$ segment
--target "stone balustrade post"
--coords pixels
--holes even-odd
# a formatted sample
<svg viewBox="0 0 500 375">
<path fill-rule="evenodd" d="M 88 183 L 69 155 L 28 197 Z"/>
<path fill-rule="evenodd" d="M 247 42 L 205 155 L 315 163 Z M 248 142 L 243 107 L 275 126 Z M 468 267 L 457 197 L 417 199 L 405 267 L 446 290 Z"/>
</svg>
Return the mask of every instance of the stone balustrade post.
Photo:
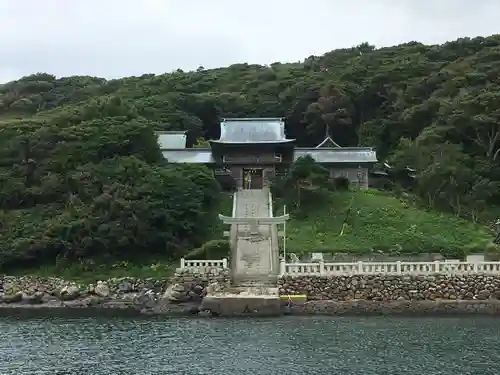
<svg viewBox="0 0 500 375">
<path fill-rule="evenodd" d="M 228 267 L 228 262 L 227 258 L 223 258 L 222 261 L 222 265 L 223 269 L 227 269 Z"/>
<path fill-rule="evenodd" d="M 474 262 L 473 265 L 473 272 L 475 273 L 479 273 L 479 264 L 476 262 Z"/>
<path fill-rule="evenodd" d="M 440 262 L 439 260 L 435 260 L 434 263 L 434 273 L 440 273 Z"/>
<path fill-rule="evenodd" d="M 281 259 L 280 262 L 280 276 L 283 276 L 286 272 L 286 263 L 285 259 Z"/>
<path fill-rule="evenodd" d="M 180 266 L 181 270 L 183 268 L 185 268 L 185 259 L 183 258 L 181 258 L 180 262 Z"/>
<path fill-rule="evenodd" d="M 357 264 L 357 273 L 359 274 L 363 274 L 363 263 L 362 261 L 358 261 Z"/>
<path fill-rule="evenodd" d="M 402 272 L 401 261 L 397 261 L 396 264 L 396 272 L 398 275 L 402 274 Z"/>
</svg>

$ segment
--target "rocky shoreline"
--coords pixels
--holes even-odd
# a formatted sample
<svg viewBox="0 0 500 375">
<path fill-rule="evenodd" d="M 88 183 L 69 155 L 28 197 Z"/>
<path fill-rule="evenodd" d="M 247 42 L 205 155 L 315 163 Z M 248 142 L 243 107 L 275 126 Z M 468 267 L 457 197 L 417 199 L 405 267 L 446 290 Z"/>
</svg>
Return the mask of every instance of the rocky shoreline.
<svg viewBox="0 0 500 375">
<path fill-rule="evenodd" d="M 9 314 L 9 311 L 15 312 L 24 311 L 57 311 L 71 310 L 77 313 L 87 314 L 85 310 L 144 314 L 149 315 L 182 315 L 198 313 L 198 307 L 208 290 L 216 288 L 222 289 L 229 279 L 228 273 L 213 275 L 176 274 L 173 278 L 165 279 L 151 279 L 117 278 L 84 285 L 55 278 L 45 278 L 0 276 L 0 314 Z"/>
<path fill-rule="evenodd" d="M 282 313 L 297 315 L 328 315 L 332 316 L 355 315 L 489 315 L 500 316 L 500 277 L 485 275 L 451 276 L 447 275 L 411 276 L 358 275 L 354 276 L 323 277 L 313 276 L 280 278 L 280 294 L 306 294 L 309 300 L 301 302 L 291 299 L 282 301 Z M 0 276 L 0 315 L 16 316 L 30 314 L 54 315 L 59 314 L 84 315 L 103 315 L 188 316 L 198 315 L 207 316 L 210 312 L 199 310 L 205 294 L 229 288 L 229 276 L 228 272 L 209 274 L 184 273 L 177 273 L 173 278 L 160 280 L 150 279 L 119 278 L 83 285 L 56 278 L 42 278 Z"/>
</svg>

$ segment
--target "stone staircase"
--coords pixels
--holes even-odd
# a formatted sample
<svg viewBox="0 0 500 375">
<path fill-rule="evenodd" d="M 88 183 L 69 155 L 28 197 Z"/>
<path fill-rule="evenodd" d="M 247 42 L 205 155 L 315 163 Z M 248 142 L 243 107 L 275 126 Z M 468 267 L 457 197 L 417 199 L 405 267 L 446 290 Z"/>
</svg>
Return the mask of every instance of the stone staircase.
<svg viewBox="0 0 500 375">
<path fill-rule="evenodd" d="M 236 285 L 245 286 L 250 286 L 258 284 L 260 285 L 273 286 L 277 285 L 278 281 L 278 276 L 274 275 L 245 275 L 247 276 L 242 276 L 238 278 L 238 284 Z"/>
<path fill-rule="evenodd" d="M 276 218 L 272 217 L 271 206 L 272 202 L 268 188 L 260 190 L 240 190 L 235 193 L 233 205 L 233 217 L 219 216 L 224 223 L 230 224 L 231 228 L 229 232 L 231 247 L 231 273 L 232 279 L 231 286 L 220 293 L 211 293 L 204 297 L 199 310 L 208 311 L 211 315 L 224 316 L 231 316 L 244 314 L 259 315 L 279 315 L 283 312 L 277 284 L 279 271 L 279 260 L 276 224 L 284 222 L 284 217 Z M 257 220 L 247 220 L 253 218 Z"/>
<path fill-rule="evenodd" d="M 262 225 L 252 226 L 248 224 L 238 224 L 236 229 L 233 233 L 235 246 L 232 251 L 233 263 L 233 286 L 241 290 L 258 295 L 277 295 L 277 277 L 279 264 L 277 244 L 277 238 L 273 238 L 276 231 L 271 229 L 271 225 Z M 270 196 L 268 188 L 259 190 L 241 190 L 236 192 L 234 217 L 247 218 L 270 217 Z"/>
</svg>

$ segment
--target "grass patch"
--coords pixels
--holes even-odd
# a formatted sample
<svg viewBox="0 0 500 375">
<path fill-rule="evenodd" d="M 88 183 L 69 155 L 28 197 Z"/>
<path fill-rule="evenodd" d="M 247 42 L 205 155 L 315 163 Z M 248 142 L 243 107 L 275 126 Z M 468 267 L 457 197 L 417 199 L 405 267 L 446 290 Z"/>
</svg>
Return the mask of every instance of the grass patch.
<svg viewBox="0 0 500 375">
<path fill-rule="evenodd" d="M 76 263 L 65 266 L 60 264 L 46 265 L 40 267 L 19 269 L 12 270 L 8 275 L 17 276 L 54 277 L 83 284 L 89 284 L 101 280 L 106 280 L 116 278 L 131 277 L 141 279 L 166 279 L 173 275 L 176 268 L 179 267 L 179 262 L 175 262 L 159 259 L 161 260 L 139 261 L 121 261 L 114 263 L 100 263 L 96 262 Z"/>
<path fill-rule="evenodd" d="M 373 190 L 351 192 L 339 192 L 329 194 L 326 200 L 304 214 L 296 216 L 292 214 L 287 224 L 287 251 L 299 254 L 311 252 L 340 252 L 361 254 L 379 251 L 389 254 L 441 253 L 446 256 L 458 256 L 478 250 L 483 251 L 493 238 L 491 233 L 483 226 L 474 224 L 446 213 L 425 210 L 410 201 L 389 196 L 385 193 Z M 352 201 L 351 213 L 347 221 L 343 235 L 340 235 L 345 218 Z"/>
</svg>

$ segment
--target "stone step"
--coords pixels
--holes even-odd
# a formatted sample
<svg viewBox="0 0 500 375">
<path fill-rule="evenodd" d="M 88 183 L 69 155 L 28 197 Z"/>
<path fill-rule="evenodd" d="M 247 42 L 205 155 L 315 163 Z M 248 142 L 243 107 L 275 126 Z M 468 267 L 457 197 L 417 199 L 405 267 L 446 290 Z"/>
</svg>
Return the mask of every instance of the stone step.
<svg viewBox="0 0 500 375">
<path fill-rule="evenodd" d="M 256 281 L 274 279 L 272 280 L 277 280 L 278 276 L 279 275 L 271 274 L 266 272 L 258 273 L 254 273 L 247 272 L 243 273 L 240 273 L 236 275 L 235 276 L 239 279 L 243 280 Z M 268 271 L 270 270 L 265 270 Z"/>
<path fill-rule="evenodd" d="M 252 296 L 260 296 L 258 295 L 267 296 L 279 296 L 279 288 L 270 286 L 262 285 L 254 285 L 252 286 L 232 286 L 224 291 L 225 294 L 239 295 Z"/>
<path fill-rule="evenodd" d="M 273 288 L 271 287 L 275 287 L 278 285 L 275 283 L 269 282 L 263 281 L 265 282 L 261 282 L 243 281 L 245 282 L 240 282 L 234 286 L 238 287 L 243 287 L 248 288 L 259 287 L 263 286 Z"/>
<path fill-rule="evenodd" d="M 254 282 L 266 282 L 268 281 L 277 282 L 278 279 L 276 275 L 264 275 L 254 276 L 251 274 L 239 273 L 233 274 L 234 277 L 233 280 L 245 281 Z M 264 270 L 268 272 L 268 269 Z M 253 267 L 256 268 L 258 267 Z"/>
<path fill-rule="evenodd" d="M 265 285 L 263 286 L 277 286 L 278 282 L 278 277 L 274 275 L 263 275 L 261 276 L 242 276 L 236 277 L 233 281 L 234 285 L 239 286 L 243 286 L 248 287 Z"/>
</svg>

